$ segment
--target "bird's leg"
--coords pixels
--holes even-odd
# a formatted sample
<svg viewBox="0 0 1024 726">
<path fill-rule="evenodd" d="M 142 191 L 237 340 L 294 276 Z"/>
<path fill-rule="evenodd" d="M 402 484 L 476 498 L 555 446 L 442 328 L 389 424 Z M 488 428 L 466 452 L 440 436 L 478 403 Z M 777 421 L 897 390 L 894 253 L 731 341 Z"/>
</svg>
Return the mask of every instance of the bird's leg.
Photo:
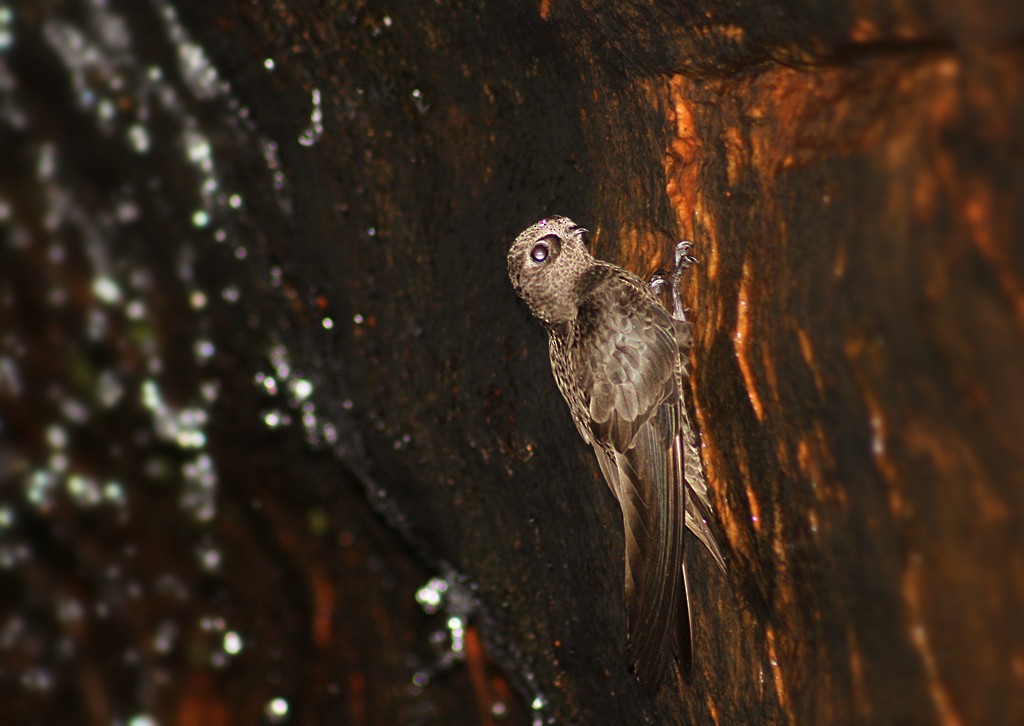
<svg viewBox="0 0 1024 726">
<path fill-rule="evenodd" d="M 692 265 L 697 263 L 697 258 L 691 254 L 693 241 L 683 240 L 678 243 L 675 249 L 675 267 L 672 274 L 673 317 L 679 320 L 685 320 L 685 310 L 683 306 L 680 289 L 680 282 L 683 272 Z"/>
<path fill-rule="evenodd" d="M 648 281 L 650 289 L 656 294 L 660 294 L 662 287 L 667 284 L 671 284 L 671 289 L 673 309 L 672 314 L 675 319 L 685 321 L 686 319 L 679 286 L 683 272 L 697 262 L 697 258 L 690 253 L 693 247 L 693 242 L 684 239 L 676 245 L 674 257 L 674 268 L 671 273 L 660 271 L 655 272 Z"/>
</svg>

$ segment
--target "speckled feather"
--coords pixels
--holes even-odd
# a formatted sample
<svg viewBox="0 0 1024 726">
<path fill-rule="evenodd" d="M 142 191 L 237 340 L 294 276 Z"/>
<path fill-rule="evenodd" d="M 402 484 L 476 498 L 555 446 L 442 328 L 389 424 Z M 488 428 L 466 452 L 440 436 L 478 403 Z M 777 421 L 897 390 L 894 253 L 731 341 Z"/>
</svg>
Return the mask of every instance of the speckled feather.
<svg viewBox="0 0 1024 726">
<path fill-rule="evenodd" d="M 583 230 L 564 217 L 554 217 L 535 224 L 518 236 L 508 255 L 509 275 L 516 290 L 548 330 L 552 371 L 581 437 L 593 447 L 603 476 L 622 509 L 626 555 L 624 580 L 630 659 L 640 682 L 657 685 L 673 648 L 686 669 L 691 661 L 691 625 L 685 583 L 683 521 L 725 567 L 719 548 L 706 522 L 710 509 L 695 439 L 682 398 L 682 379 L 690 341 L 689 324 L 670 315 L 644 281 L 624 269 L 591 257 L 583 245 Z"/>
</svg>

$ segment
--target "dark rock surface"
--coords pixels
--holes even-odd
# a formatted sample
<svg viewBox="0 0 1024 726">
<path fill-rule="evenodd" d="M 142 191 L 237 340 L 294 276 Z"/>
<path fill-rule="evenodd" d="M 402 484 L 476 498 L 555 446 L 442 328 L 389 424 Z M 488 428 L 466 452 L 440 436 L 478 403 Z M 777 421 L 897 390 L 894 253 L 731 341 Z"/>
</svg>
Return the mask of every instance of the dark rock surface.
<svg viewBox="0 0 1024 726">
<path fill-rule="evenodd" d="M 1012 723 L 1024 718 L 1024 447 L 1024 140 L 1024 10 L 1003 2 L 690 4 L 412 4 L 23 0 L 0 5 L 0 579 L 0 722 L 45 723 L 507 723 Z M 543 336 L 506 281 L 504 256 L 513 234 L 543 215 L 564 213 L 594 231 L 594 253 L 645 274 L 668 265 L 676 239 L 693 238 L 700 261 L 683 290 L 696 322 L 692 390 L 713 500 L 730 548 L 728 577 L 690 546 L 697 636 L 694 678 L 646 695 L 626 671 L 618 512 L 553 386 Z M 447 606 L 428 616 L 414 597 L 433 575 L 451 585 Z M 467 663 L 433 673 L 454 639 Z"/>
</svg>

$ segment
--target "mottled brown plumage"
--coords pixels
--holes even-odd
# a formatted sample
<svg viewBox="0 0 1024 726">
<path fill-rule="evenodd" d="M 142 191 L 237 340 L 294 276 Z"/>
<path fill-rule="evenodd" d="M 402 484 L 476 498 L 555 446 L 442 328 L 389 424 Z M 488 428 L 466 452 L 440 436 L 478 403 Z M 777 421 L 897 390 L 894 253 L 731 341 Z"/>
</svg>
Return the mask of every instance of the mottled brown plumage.
<svg viewBox="0 0 1024 726">
<path fill-rule="evenodd" d="M 643 280 L 623 269 L 592 257 L 583 246 L 584 230 L 565 217 L 553 217 L 534 224 L 517 237 L 508 254 L 509 275 L 515 289 L 549 332 L 550 358 L 554 376 L 582 439 L 593 447 L 603 476 L 622 509 L 625 540 L 625 590 L 630 658 L 638 679 L 652 687 L 659 681 L 673 646 L 685 669 L 691 661 L 691 627 L 685 581 L 683 523 L 691 529 L 724 568 L 723 558 L 706 520 L 710 508 L 695 439 L 682 398 L 685 357 L 690 345 L 689 325 L 678 310 L 674 319 Z"/>
</svg>

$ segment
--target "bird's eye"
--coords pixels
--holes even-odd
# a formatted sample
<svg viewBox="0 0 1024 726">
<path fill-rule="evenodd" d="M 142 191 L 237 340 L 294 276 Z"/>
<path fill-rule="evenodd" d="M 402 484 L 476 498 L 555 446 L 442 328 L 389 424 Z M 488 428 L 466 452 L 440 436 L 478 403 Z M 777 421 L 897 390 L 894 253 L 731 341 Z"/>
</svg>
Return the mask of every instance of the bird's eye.
<svg viewBox="0 0 1024 726">
<path fill-rule="evenodd" d="M 530 256 L 533 261 L 537 263 L 543 263 L 549 258 L 549 247 L 547 243 L 541 242 L 533 247 L 530 253 Z"/>
</svg>

